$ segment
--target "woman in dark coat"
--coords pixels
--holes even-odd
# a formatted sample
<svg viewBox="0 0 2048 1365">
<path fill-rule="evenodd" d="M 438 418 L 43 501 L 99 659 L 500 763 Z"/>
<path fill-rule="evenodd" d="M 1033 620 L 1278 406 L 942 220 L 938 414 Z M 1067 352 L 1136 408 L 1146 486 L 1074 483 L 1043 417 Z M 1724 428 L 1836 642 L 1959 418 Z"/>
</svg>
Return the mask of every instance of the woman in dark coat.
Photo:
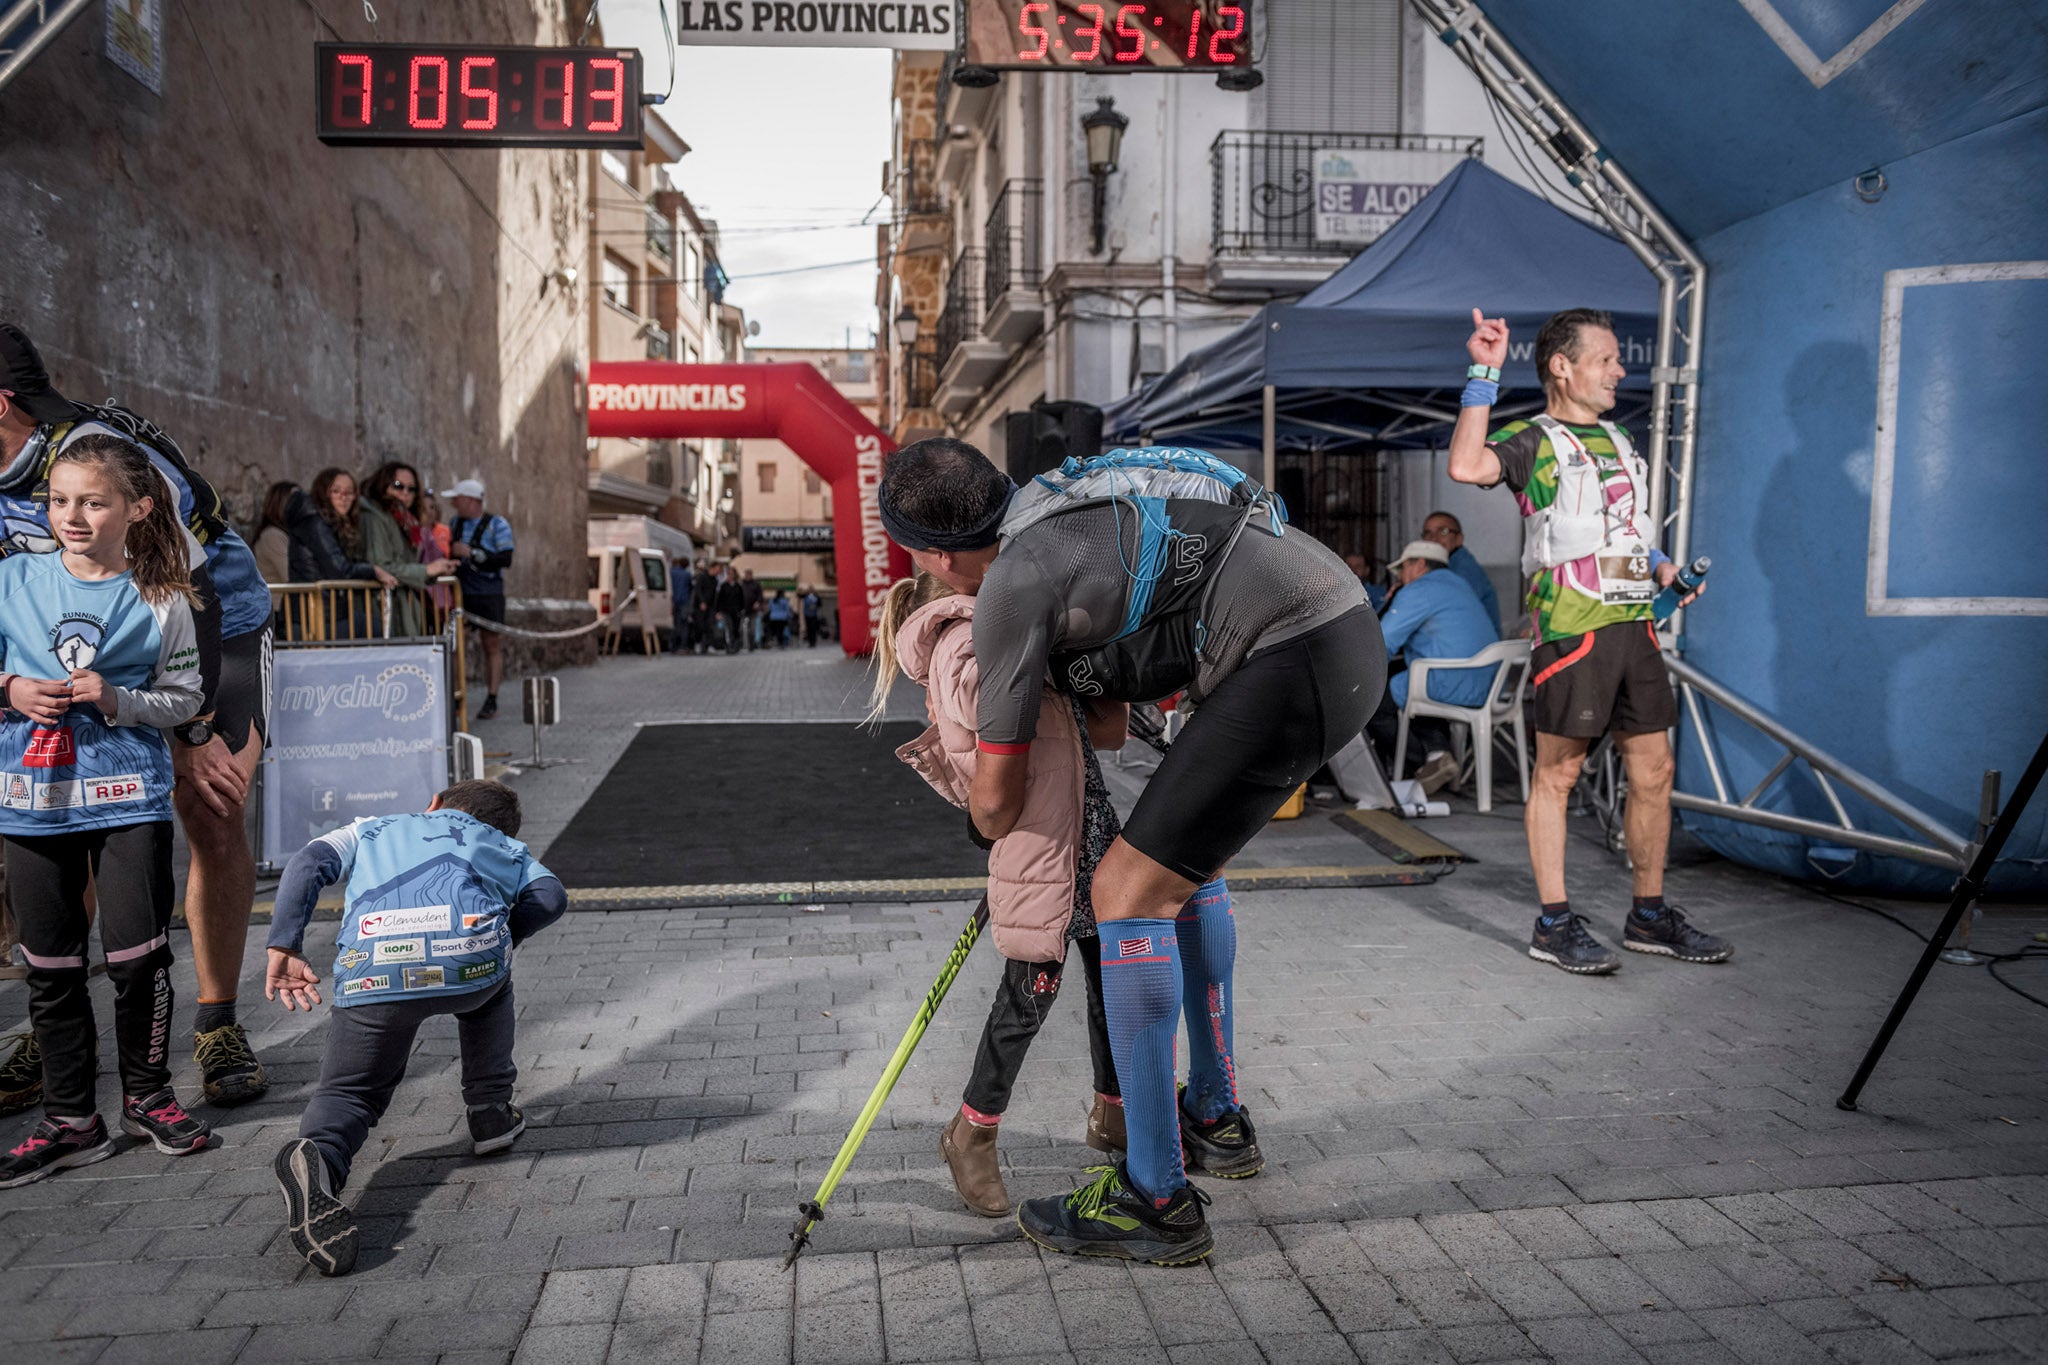
<svg viewBox="0 0 2048 1365">
<path fill-rule="evenodd" d="M 285 511 L 290 535 L 289 564 L 291 579 L 294 583 L 348 580 L 373 581 L 387 588 L 397 585 L 394 576 L 361 558 L 360 536 L 354 516 L 356 493 L 353 477 L 345 470 L 330 467 L 315 478 L 311 494 L 294 493 Z M 358 638 L 367 635 L 367 615 L 359 593 L 329 592 L 325 597 L 331 638 Z M 350 610 L 346 598 L 358 599 Z"/>
</svg>

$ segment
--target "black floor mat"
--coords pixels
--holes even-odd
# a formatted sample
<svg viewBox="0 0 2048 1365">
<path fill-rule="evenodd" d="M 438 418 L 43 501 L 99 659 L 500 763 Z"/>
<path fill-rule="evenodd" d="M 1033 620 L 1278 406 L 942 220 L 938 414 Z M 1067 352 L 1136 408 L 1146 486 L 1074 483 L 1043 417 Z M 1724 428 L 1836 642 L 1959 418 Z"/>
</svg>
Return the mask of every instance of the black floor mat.
<svg viewBox="0 0 2048 1365">
<path fill-rule="evenodd" d="M 542 859 L 568 887 L 624 887 L 982 875 L 987 858 L 966 837 L 966 819 L 893 754 L 922 728 L 908 723 L 884 724 L 878 732 L 840 724 L 673 724 L 644 727 Z"/>
</svg>

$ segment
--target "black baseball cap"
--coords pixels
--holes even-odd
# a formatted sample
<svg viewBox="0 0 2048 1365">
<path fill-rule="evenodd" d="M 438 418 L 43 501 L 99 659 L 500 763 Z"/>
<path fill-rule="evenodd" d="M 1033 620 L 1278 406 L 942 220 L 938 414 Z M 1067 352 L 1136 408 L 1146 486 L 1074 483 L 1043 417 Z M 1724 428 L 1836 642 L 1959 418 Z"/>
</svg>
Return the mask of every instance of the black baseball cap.
<svg viewBox="0 0 2048 1365">
<path fill-rule="evenodd" d="M 14 323 L 0 323 L 0 390 L 6 390 L 10 401 L 40 423 L 56 423 L 74 419 L 80 412 L 79 406 L 55 392 L 40 353 L 25 331 Z"/>
</svg>

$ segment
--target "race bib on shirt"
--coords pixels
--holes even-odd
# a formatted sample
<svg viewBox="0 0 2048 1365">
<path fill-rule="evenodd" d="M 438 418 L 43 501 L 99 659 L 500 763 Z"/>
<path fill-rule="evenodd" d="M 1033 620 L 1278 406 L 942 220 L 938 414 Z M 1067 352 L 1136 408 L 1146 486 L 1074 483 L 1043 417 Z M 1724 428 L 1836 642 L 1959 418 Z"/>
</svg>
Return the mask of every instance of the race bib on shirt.
<svg viewBox="0 0 2048 1365">
<path fill-rule="evenodd" d="M 1601 601 L 1608 605 L 1637 605 L 1651 602 L 1658 592 L 1652 569 L 1649 547 L 1639 540 L 1609 541 L 1595 554 Z"/>
</svg>

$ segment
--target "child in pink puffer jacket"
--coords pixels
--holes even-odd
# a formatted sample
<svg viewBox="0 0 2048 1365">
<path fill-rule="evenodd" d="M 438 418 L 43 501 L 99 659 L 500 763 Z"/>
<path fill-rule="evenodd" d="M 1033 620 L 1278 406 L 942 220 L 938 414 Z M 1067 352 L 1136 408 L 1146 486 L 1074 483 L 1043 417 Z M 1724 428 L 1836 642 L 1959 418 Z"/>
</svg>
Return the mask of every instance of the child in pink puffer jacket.
<svg viewBox="0 0 2048 1365">
<path fill-rule="evenodd" d="M 1100 952 L 1089 891 L 1096 866 L 1121 828 L 1093 749 L 1122 747 L 1125 712 L 1091 718 L 1079 701 L 1046 688 L 1030 753 L 1026 805 L 1015 829 L 990 848 L 989 899 L 993 938 L 1006 961 L 960 1108 L 941 1135 L 940 1150 L 968 1207 L 987 1217 L 1003 1216 L 1011 1207 L 996 1158 L 996 1132 L 1026 1054 L 1058 992 L 1069 938 L 1080 948 L 1088 991 L 1087 1021 L 1095 1094 L 1085 1133 L 1089 1146 L 1120 1155 L 1125 1145 L 1121 1101 L 1102 1002 Z M 898 669 L 926 689 L 931 729 L 896 752 L 949 801 L 964 810 L 975 763 L 978 674 L 971 641 L 974 601 L 923 574 L 895 585 L 884 607 L 876 647 L 878 671 L 875 716 L 879 717 Z"/>
</svg>

